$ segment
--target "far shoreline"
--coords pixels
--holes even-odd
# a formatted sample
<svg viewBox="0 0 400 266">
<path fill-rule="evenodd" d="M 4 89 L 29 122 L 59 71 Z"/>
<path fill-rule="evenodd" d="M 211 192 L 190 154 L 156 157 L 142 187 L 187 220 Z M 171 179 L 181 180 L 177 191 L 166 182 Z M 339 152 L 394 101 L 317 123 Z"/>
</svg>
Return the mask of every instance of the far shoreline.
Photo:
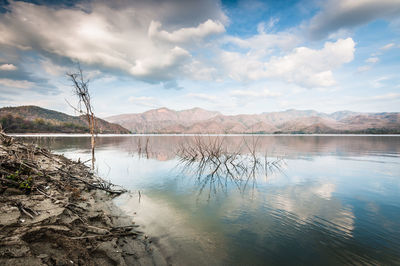
<svg viewBox="0 0 400 266">
<path fill-rule="evenodd" d="M 274 133 L 266 134 L 251 134 L 247 133 L 237 134 L 196 134 L 174 133 L 142 133 L 138 134 L 97 134 L 96 137 L 124 137 L 147 136 L 195 136 L 228 136 L 226 137 L 242 136 L 246 137 L 251 136 L 261 136 L 265 137 L 270 136 L 279 136 L 298 137 L 302 136 L 309 137 L 317 136 L 326 137 L 336 137 L 340 136 L 347 137 L 359 136 L 368 137 L 376 137 L 380 136 L 395 137 L 400 137 L 400 134 L 361 134 L 353 133 L 355 134 L 348 133 L 344 134 L 336 133 L 316 134 L 314 133 L 300 134 L 292 133 L 272 134 Z M 59 133 L 6 133 L 10 136 L 17 137 L 91 137 L 91 134 Z"/>
</svg>

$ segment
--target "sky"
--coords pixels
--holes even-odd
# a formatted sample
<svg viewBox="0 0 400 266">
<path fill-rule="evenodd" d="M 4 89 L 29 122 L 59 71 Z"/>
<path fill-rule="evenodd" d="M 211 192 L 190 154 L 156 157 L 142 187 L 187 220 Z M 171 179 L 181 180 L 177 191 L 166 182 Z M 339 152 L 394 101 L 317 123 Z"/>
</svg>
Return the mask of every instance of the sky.
<svg viewBox="0 0 400 266">
<path fill-rule="evenodd" d="M 78 61 L 88 82 L 96 115 L 103 117 L 125 113 L 135 113 L 162 107 L 179 110 L 197 107 L 229 114 L 248 114 L 296 109 L 311 109 L 329 113 L 341 110 L 364 112 L 400 112 L 400 0 L 300 0 L 276 1 L 240 0 L 234 1 L 188 0 L 80 1 L 76 0 L 54 1 L 47 0 L 19 1 L 0 0 L 0 106 L 35 105 L 72 114 L 74 110 L 65 102 L 76 103 L 71 81 L 67 79 L 66 72 L 75 72 Z"/>
</svg>

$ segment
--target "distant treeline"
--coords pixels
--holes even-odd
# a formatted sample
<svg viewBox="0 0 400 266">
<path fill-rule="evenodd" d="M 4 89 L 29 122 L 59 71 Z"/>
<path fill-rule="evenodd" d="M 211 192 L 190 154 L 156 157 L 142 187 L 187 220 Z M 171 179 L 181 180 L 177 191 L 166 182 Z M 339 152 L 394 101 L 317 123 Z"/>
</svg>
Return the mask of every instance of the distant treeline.
<svg viewBox="0 0 400 266">
<path fill-rule="evenodd" d="M 314 132 L 298 131 L 288 131 L 290 132 L 282 131 L 276 131 L 272 133 L 268 132 L 258 131 L 260 132 L 248 133 L 244 133 L 249 135 L 253 134 L 257 135 L 264 134 L 292 134 L 296 135 L 307 134 L 400 134 L 400 129 L 396 129 L 376 128 L 367 128 L 369 129 L 361 130 L 353 130 L 355 131 L 345 130 L 319 131 Z"/>
<path fill-rule="evenodd" d="M 400 129 L 396 129 L 378 128 L 367 128 L 369 129 L 360 130 L 356 130 L 352 131 L 348 130 L 341 130 L 323 131 L 319 131 L 311 133 L 310 132 L 300 131 L 295 131 L 287 132 L 277 131 L 272 134 L 400 134 Z M 258 132 L 254 134 L 264 134 L 264 132 Z"/>
<path fill-rule="evenodd" d="M 348 131 L 342 132 L 340 133 L 347 134 L 345 133 L 352 134 L 400 134 L 400 129 L 381 128 L 367 128 L 369 129 L 354 131 Z"/>
<path fill-rule="evenodd" d="M 68 122 L 64 123 L 56 124 L 44 120 L 39 118 L 32 121 L 24 119 L 18 116 L 13 116 L 9 114 L 0 118 L 0 123 L 3 129 L 7 133 L 85 133 L 89 132 L 88 128 L 83 126 Z"/>
</svg>

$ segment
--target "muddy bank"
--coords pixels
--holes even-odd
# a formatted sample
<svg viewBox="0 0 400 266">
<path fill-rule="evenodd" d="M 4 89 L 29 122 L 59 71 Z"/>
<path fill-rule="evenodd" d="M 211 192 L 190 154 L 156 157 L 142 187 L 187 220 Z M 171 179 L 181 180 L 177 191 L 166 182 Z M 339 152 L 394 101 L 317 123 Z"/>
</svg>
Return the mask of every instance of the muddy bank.
<svg viewBox="0 0 400 266">
<path fill-rule="evenodd" d="M 0 265 L 162 265 L 169 264 L 145 233 L 141 232 L 131 217 L 125 216 L 119 210 L 110 200 L 115 196 L 125 191 L 101 179 L 91 172 L 83 163 L 72 161 L 60 155 L 55 155 L 44 149 L 19 142 L 0 132 Z"/>
</svg>

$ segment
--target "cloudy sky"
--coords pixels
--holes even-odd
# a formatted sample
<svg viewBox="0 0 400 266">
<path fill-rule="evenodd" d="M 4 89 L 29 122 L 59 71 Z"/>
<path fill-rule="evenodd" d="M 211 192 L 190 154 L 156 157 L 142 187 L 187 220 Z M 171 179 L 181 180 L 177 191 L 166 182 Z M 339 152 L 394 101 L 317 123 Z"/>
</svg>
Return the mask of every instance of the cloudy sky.
<svg viewBox="0 0 400 266">
<path fill-rule="evenodd" d="M 73 113 L 65 100 L 76 102 L 72 94 L 72 87 L 65 74 L 73 70 L 78 60 L 89 80 L 95 108 L 99 116 L 139 112 L 164 106 L 176 110 L 198 107 L 220 111 L 226 114 L 257 113 L 290 109 L 313 109 L 325 112 L 347 110 L 371 112 L 400 112 L 400 0 L 339 0 L 237 1 L 191 0 L 77 1 L 73 0 L 57 1 L 44 0 L 26 1 L 14 1 L 0 0 L 0 106 L 36 105 L 65 112 Z"/>
</svg>

